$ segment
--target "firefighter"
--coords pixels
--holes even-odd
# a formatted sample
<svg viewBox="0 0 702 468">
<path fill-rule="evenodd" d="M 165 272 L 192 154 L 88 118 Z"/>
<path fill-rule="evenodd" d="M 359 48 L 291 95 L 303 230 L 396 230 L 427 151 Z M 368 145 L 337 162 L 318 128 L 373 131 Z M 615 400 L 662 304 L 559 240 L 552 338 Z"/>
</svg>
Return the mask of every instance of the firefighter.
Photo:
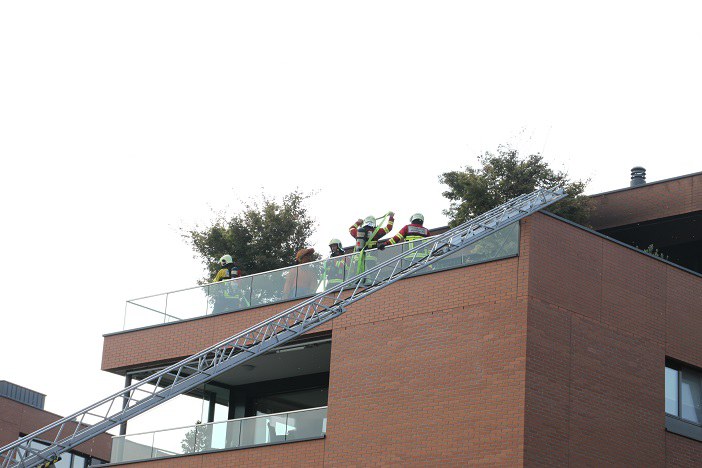
<svg viewBox="0 0 702 468">
<path fill-rule="evenodd" d="M 330 257 L 324 262 L 324 270 L 325 290 L 333 287 L 343 282 L 345 278 L 345 271 L 348 257 L 338 258 L 334 257 L 341 257 L 345 254 L 340 240 L 335 238 L 329 241 L 330 252 Z"/>
<path fill-rule="evenodd" d="M 385 246 L 394 244 L 405 241 L 410 242 L 425 238 L 431 235 L 429 230 L 423 226 L 424 220 L 424 216 L 420 213 L 415 213 L 410 218 L 410 224 L 406 225 L 393 237 L 387 241 L 382 243 Z"/>
<path fill-rule="evenodd" d="M 334 238 L 329 241 L 329 245 L 331 253 L 330 252 L 330 257 L 335 257 L 344 255 L 345 253 L 343 249 L 341 241 L 338 239 Z"/>
<path fill-rule="evenodd" d="M 369 249 L 374 249 L 378 244 L 378 240 L 391 231 L 394 223 L 394 212 L 391 211 L 387 213 L 388 221 L 385 227 L 376 226 L 376 218 L 370 215 L 364 219 L 358 219 L 355 224 L 349 228 L 349 233 L 353 236 L 356 241 L 354 251 L 360 254 L 353 259 L 356 263 L 356 274 L 359 274 L 368 268 L 372 268 L 377 262 L 377 256 L 373 253 L 365 253 Z"/>
<path fill-rule="evenodd" d="M 354 252 L 359 252 L 363 250 L 375 248 L 377 246 L 378 240 L 391 231 L 394 223 L 394 212 L 390 211 L 388 214 L 388 222 L 385 227 L 376 228 L 376 218 L 372 216 L 368 216 L 363 220 L 359 218 L 349 229 L 349 233 L 353 236 L 356 241 Z"/>
<path fill-rule="evenodd" d="M 228 281 L 228 282 L 214 289 L 215 295 L 215 301 L 213 313 L 218 313 L 238 310 L 249 306 L 249 302 L 244 293 L 241 289 L 238 281 Z M 242 272 L 239 266 L 235 263 L 230 255 L 226 254 L 221 257 L 218 262 L 221 267 L 212 282 L 220 282 L 237 278 L 242 277 Z"/>
<path fill-rule="evenodd" d="M 408 242 L 407 250 L 410 250 L 415 247 L 415 241 L 423 239 L 431 235 L 429 230 L 423 226 L 424 220 L 424 216 L 420 213 L 415 213 L 410 218 L 410 224 L 404 226 L 395 236 L 388 240 L 380 243 L 378 247 L 381 251 L 386 245 L 393 245 L 404 241 Z M 415 254 L 410 255 L 416 259 L 420 259 L 426 257 L 428 253 L 425 251 L 419 250 Z"/>
<path fill-rule="evenodd" d="M 227 254 L 222 256 L 219 261 L 220 266 L 222 267 L 217 273 L 215 277 L 212 282 L 219 282 L 224 280 L 231 279 L 242 276 L 241 270 L 234 262 L 231 256 Z"/>
</svg>

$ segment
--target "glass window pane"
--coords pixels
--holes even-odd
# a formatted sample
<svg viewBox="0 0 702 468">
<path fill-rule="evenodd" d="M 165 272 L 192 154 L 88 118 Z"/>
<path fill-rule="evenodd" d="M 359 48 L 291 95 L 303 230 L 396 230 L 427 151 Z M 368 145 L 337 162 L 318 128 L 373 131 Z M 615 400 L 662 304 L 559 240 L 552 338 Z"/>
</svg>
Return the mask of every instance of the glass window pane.
<svg viewBox="0 0 702 468">
<path fill-rule="evenodd" d="M 702 374 L 688 369 L 683 368 L 681 371 L 681 390 L 680 394 L 681 402 L 681 417 L 686 420 L 690 421 L 697 424 L 702 424 Z"/>
<path fill-rule="evenodd" d="M 293 299 L 295 295 L 297 278 L 297 268 L 289 268 L 271 272 L 258 274 L 252 277 L 251 306 L 258 306 L 272 303 L 280 301 Z"/>
<path fill-rule="evenodd" d="M 665 410 L 667 414 L 678 416 L 678 371 L 667 367 L 665 369 Z"/>
<path fill-rule="evenodd" d="M 209 306 L 214 314 L 229 312 L 245 309 L 249 307 L 251 295 L 252 277 L 245 277 L 243 278 L 211 284 L 207 286 L 207 293 L 209 296 Z"/>
<path fill-rule="evenodd" d="M 55 468 L 71 468 L 71 463 L 72 455 L 67 452 L 60 455 L 61 459 L 57 462 L 54 464 Z"/>
<path fill-rule="evenodd" d="M 322 267 L 323 262 L 314 262 L 303 264 L 297 267 L 297 273 L 295 297 L 298 298 L 312 296 L 316 294 L 323 279 L 323 271 Z"/>
<path fill-rule="evenodd" d="M 285 427 L 286 415 L 281 416 L 264 416 L 253 418 L 248 418 L 241 421 L 240 446 L 258 445 L 274 442 L 279 442 L 285 440 L 285 433 L 279 434 L 281 425 Z"/>
<path fill-rule="evenodd" d="M 166 308 L 166 322 L 171 322 L 203 315 L 207 313 L 210 300 L 215 300 L 208 297 L 208 286 L 198 287 L 175 292 L 168 294 Z"/>
<path fill-rule="evenodd" d="M 321 437 L 324 433 L 324 421 L 326 417 L 327 408 L 320 408 L 320 409 L 291 413 L 288 418 L 288 428 L 286 440 L 295 440 Z"/>
<path fill-rule="evenodd" d="M 82 456 L 75 454 L 73 454 L 72 468 L 85 468 L 86 464 L 86 459 Z"/>
<path fill-rule="evenodd" d="M 337 286 L 345 280 L 345 271 L 350 261 L 350 256 L 341 256 L 328 259 L 322 262 L 323 291 Z"/>
</svg>

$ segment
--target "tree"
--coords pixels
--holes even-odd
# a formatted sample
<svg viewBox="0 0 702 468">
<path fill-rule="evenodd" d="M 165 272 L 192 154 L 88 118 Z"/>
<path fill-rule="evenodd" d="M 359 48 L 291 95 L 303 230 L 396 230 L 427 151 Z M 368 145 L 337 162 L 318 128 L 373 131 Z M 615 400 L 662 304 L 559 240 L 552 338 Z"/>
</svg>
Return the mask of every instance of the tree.
<svg viewBox="0 0 702 468">
<path fill-rule="evenodd" d="M 307 245 L 308 240 L 315 230 L 315 223 L 309 216 L 304 203 L 310 195 L 294 191 L 283 197 L 280 203 L 263 195 L 260 200 L 252 200 L 246 204 L 243 211 L 229 218 L 220 213 L 210 226 L 184 231 L 183 236 L 192 247 L 196 258 L 200 258 L 205 266 L 207 274 L 203 281 L 209 282 L 219 268 L 218 261 L 222 255 L 230 254 L 246 275 L 294 265 L 295 261 L 295 253 Z"/>
<path fill-rule="evenodd" d="M 443 211 L 450 219 L 450 226 L 456 226 L 501 204 L 512 198 L 542 188 L 549 188 L 557 185 L 564 188 L 568 196 L 547 208 L 551 212 L 578 223 L 587 225 L 590 211 L 590 202 L 588 197 L 582 194 L 588 181 L 570 181 L 567 173 L 551 169 L 540 154 L 533 154 L 521 159 L 517 150 L 500 144 L 496 154 L 486 152 L 477 158 L 483 167 L 476 169 L 468 166 L 463 170 L 443 173 L 439 178 L 440 182 L 449 186 L 449 190 L 443 192 L 443 196 L 451 201 L 449 209 Z"/>
<path fill-rule="evenodd" d="M 197 421 L 196 426 L 187 432 L 181 442 L 182 453 L 185 454 L 197 453 L 201 452 L 207 448 L 210 438 L 208 433 L 213 428 L 210 426 L 201 425 L 201 421 Z"/>
</svg>

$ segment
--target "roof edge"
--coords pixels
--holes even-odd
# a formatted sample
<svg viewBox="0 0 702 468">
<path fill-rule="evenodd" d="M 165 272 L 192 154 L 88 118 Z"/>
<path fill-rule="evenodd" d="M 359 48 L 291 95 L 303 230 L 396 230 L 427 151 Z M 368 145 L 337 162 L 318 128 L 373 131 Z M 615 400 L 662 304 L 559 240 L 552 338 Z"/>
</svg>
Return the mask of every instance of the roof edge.
<svg viewBox="0 0 702 468">
<path fill-rule="evenodd" d="M 689 269 L 670 261 L 643 251 L 632 246 L 587 227 L 579 224 L 550 212 L 542 210 L 538 212 L 571 225 L 575 227 L 617 244 L 638 253 L 649 257 L 667 264 L 678 269 L 698 277 L 702 278 L 702 274 Z"/>
<path fill-rule="evenodd" d="M 633 190 L 647 187 L 647 186 L 674 181 L 680 179 L 702 175 L 702 171 L 697 172 L 674 177 L 646 183 L 645 184 L 633 187 L 626 187 L 609 191 L 588 195 L 587 196 L 591 198 L 629 190 Z"/>
</svg>

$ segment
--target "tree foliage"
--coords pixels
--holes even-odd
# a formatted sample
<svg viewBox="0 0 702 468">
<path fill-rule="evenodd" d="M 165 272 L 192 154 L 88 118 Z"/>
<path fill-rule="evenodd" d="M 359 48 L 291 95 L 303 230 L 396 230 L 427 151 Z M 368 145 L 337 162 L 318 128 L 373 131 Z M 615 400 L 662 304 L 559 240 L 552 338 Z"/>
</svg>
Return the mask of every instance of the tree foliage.
<svg viewBox="0 0 702 468">
<path fill-rule="evenodd" d="M 308 240 L 315 230 L 315 222 L 309 215 L 304 203 L 310 195 L 295 191 L 284 196 L 281 203 L 262 194 L 260 200 L 251 200 L 241 212 L 229 218 L 221 214 L 208 226 L 185 231 L 182 235 L 192 247 L 196 258 L 201 259 L 208 273 L 203 282 L 209 282 L 220 266 L 216 263 L 222 255 L 230 254 L 245 274 L 252 274 L 293 265 L 295 261 L 295 253 L 307 245 Z"/>
<path fill-rule="evenodd" d="M 210 432 L 212 428 L 202 425 L 200 421 L 197 421 L 197 425 L 187 432 L 181 442 L 182 453 L 185 454 L 198 453 L 204 451 L 208 445 L 209 439 L 208 429 Z"/>
<path fill-rule="evenodd" d="M 448 185 L 449 189 L 442 194 L 451 201 L 450 206 L 444 213 L 449 217 L 451 226 L 456 226 L 505 202 L 512 198 L 542 188 L 549 188 L 557 185 L 564 188 L 568 196 L 547 209 L 551 212 L 578 223 L 587 225 L 590 211 L 589 198 L 582 194 L 588 181 L 571 181 L 567 173 L 551 169 L 540 154 L 533 154 L 521 159 L 518 151 L 508 146 L 500 145 L 496 153 L 486 152 L 478 158 L 482 167 L 476 169 L 469 166 L 462 170 L 443 173 L 439 179 L 441 183 Z"/>
</svg>

